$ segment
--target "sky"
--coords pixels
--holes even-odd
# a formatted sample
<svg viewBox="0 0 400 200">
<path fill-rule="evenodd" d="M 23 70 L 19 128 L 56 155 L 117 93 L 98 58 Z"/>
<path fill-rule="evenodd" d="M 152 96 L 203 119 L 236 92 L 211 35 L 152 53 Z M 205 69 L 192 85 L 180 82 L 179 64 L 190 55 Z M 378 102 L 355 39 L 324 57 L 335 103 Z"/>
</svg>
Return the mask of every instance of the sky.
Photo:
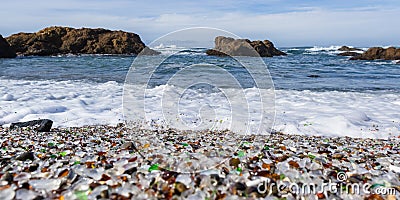
<svg viewBox="0 0 400 200">
<path fill-rule="evenodd" d="M 210 0 L 197 1 L 167 0 L 138 1 L 134 0 L 70 0 L 66 1 L 48 0 L 33 1 L 29 0 L 2 0 L 0 15 L 2 22 L 0 26 L 0 34 L 7 36 L 20 32 L 34 32 L 49 26 L 91 27 L 95 28 L 100 27 L 115 30 L 123 30 L 139 34 L 145 43 L 150 43 L 155 39 L 170 32 L 184 28 L 197 27 L 210 27 L 222 29 L 233 33 L 241 37 L 256 40 L 268 39 L 274 42 L 277 47 L 300 46 L 317 46 L 346 45 L 363 47 L 378 46 L 400 45 L 400 28 L 398 20 L 400 16 L 400 0 L 268 0 L 264 1 L 246 0 L 226 0 L 222 1 Z"/>
</svg>

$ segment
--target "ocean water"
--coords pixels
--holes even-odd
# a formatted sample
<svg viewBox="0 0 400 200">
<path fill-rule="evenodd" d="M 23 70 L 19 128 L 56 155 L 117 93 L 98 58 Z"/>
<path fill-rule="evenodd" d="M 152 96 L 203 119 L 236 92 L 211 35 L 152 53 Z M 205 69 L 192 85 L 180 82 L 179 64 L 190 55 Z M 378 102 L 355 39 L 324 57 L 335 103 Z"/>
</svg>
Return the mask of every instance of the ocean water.
<svg viewBox="0 0 400 200">
<path fill-rule="evenodd" d="M 350 61 L 348 57 L 337 56 L 339 47 L 308 47 L 280 48 L 289 55 L 263 59 L 271 75 L 275 90 L 275 107 L 276 115 L 272 130 L 292 134 L 362 137 L 380 138 L 395 137 L 400 136 L 400 80 L 400 65 L 396 65 L 394 61 Z M 0 59 L 0 125 L 6 126 L 12 122 L 43 118 L 49 118 L 55 121 L 54 125 L 62 127 L 101 124 L 116 124 L 124 121 L 123 106 L 123 85 L 131 64 L 134 60 L 135 56 L 89 55 L 67 55 L 51 57 L 21 57 L 14 59 Z M 206 56 L 203 48 L 186 49 L 175 47 L 164 47 L 159 49 L 164 55 L 180 51 L 179 55 L 165 61 L 154 73 L 147 86 L 149 92 L 154 94 L 149 100 L 150 104 L 162 98 L 162 91 L 174 91 L 174 86 L 167 83 L 173 76 L 188 65 L 198 63 L 210 63 L 218 66 L 232 74 L 244 90 L 248 93 L 254 88 L 255 83 L 243 67 L 238 66 L 229 58 Z M 205 86 L 196 86 L 189 91 L 190 96 L 199 99 L 203 97 L 204 101 L 198 101 L 196 105 L 187 101 L 183 104 L 181 112 L 187 113 L 184 119 L 190 123 L 197 123 L 201 120 L 197 114 L 198 104 L 206 104 L 214 106 L 225 105 L 223 97 L 208 95 L 201 92 L 203 90 L 213 90 Z M 158 113 L 149 106 L 147 113 Z M 249 64 L 258 64 L 249 58 Z M 228 108 L 221 108 L 223 114 Z M 220 128 L 224 128 L 223 122 Z"/>
</svg>

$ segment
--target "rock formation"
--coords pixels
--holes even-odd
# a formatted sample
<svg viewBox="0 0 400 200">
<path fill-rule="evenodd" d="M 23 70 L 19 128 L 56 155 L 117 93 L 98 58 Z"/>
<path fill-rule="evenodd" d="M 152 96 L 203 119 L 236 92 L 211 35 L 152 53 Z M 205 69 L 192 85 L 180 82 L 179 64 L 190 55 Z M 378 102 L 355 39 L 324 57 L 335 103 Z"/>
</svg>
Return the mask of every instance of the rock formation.
<svg viewBox="0 0 400 200">
<path fill-rule="evenodd" d="M 205 52 L 209 55 L 222 56 L 230 55 L 228 56 L 250 56 L 257 57 L 259 56 L 264 57 L 268 57 L 286 55 L 286 53 L 280 51 L 274 47 L 273 43 L 267 40 L 262 41 L 256 40 L 258 41 L 251 41 L 247 39 L 234 39 L 229 37 L 219 36 L 215 38 L 215 45 L 214 49 L 208 50 Z"/>
<path fill-rule="evenodd" d="M 345 46 L 340 47 L 338 50 L 341 51 L 345 51 L 336 55 L 343 56 L 353 56 L 351 57 L 357 56 L 362 54 L 354 51 L 362 51 L 362 49 Z"/>
<path fill-rule="evenodd" d="M 374 60 L 378 59 L 389 60 L 400 60 L 400 48 L 390 47 L 386 49 L 385 49 L 381 47 L 371 47 L 373 48 L 369 48 L 367 51 L 360 55 L 349 58 L 352 60 Z"/>
<path fill-rule="evenodd" d="M 78 29 L 67 27 L 49 27 L 34 33 L 20 33 L 9 36 L 6 39 L 13 49 L 20 55 L 32 55 L 45 56 L 63 54 L 138 54 L 146 47 L 137 34 L 121 31 L 114 31 L 98 28 L 99 29 L 82 28 Z M 157 54 L 158 52 L 149 49 L 145 51 L 148 54 Z"/>
<path fill-rule="evenodd" d="M 336 55 L 343 56 L 355 56 L 362 55 L 360 53 L 349 51 L 345 51 L 347 52 L 340 53 Z"/>
<path fill-rule="evenodd" d="M 34 129 L 39 132 L 48 132 L 50 131 L 53 124 L 53 121 L 48 119 L 42 119 L 38 120 L 34 120 L 25 122 L 21 122 L 13 123 L 10 125 L 10 129 L 26 127 L 30 127 Z"/>
<path fill-rule="evenodd" d="M 207 50 L 206 51 L 207 56 L 208 55 L 219 56 L 228 56 L 228 55 L 224 53 L 214 49 L 209 49 Z"/>
<path fill-rule="evenodd" d="M 343 46 L 338 49 L 340 51 L 362 51 L 362 49 L 349 47 L 347 46 Z"/>
<path fill-rule="evenodd" d="M 0 58 L 12 58 L 16 57 L 16 53 L 15 53 L 14 49 L 11 48 L 9 44 L 2 36 L 1 34 L 0 37 Z"/>
</svg>

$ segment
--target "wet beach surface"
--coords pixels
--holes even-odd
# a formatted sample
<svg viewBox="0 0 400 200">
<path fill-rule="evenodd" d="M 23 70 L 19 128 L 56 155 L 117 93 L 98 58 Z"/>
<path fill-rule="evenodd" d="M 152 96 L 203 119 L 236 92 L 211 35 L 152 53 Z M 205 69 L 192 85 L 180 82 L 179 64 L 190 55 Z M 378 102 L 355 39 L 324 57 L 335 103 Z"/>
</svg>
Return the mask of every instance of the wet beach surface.
<svg viewBox="0 0 400 200">
<path fill-rule="evenodd" d="M 57 128 L 49 132 L 39 133 L 27 128 L 11 130 L 0 128 L 0 199 L 188 199 L 275 199 L 279 198 L 294 199 L 301 197 L 308 199 L 362 199 L 395 199 L 400 197 L 400 141 L 398 137 L 387 140 L 349 138 L 345 137 L 335 138 L 316 136 L 289 135 L 278 133 L 262 136 L 242 136 L 226 131 L 205 131 L 149 130 L 133 129 L 122 126 L 117 127 L 103 126 L 87 126 L 76 128 Z M 337 191 L 327 188 L 321 191 L 320 187 L 330 183 L 337 186 Z M 312 184 L 316 185 L 315 191 L 301 190 Z M 352 184 L 360 185 L 360 189 L 348 188 Z M 378 192 L 382 192 L 385 187 L 386 194 L 371 194 Z M 368 186 L 367 190 L 363 190 L 363 186 Z"/>
</svg>

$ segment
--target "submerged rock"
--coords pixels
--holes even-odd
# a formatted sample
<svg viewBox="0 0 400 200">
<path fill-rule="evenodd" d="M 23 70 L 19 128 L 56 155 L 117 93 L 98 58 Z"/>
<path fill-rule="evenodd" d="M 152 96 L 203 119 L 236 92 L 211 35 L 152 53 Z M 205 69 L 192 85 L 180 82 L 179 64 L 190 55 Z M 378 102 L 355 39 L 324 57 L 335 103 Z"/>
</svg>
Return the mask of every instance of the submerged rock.
<svg viewBox="0 0 400 200">
<path fill-rule="evenodd" d="M 352 57 L 361 55 L 360 51 L 364 51 L 362 49 L 345 46 L 343 46 L 338 49 L 340 51 L 345 51 L 336 55 L 343 56 L 352 56 Z M 360 52 L 355 52 L 355 51 L 359 51 Z"/>
<path fill-rule="evenodd" d="M 31 127 L 37 131 L 40 132 L 49 132 L 52 126 L 53 122 L 52 120 L 46 119 L 42 119 L 40 120 L 36 120 L 25 122 L 21 122 L 13 123 L 10 125 L 10 129 L 13 129 L 17 127 L 21 128 L 24 127 Z"/>
<path fill-rule="evenodd" d="M 145 47 L 140 53 L 139 55 L 141 56 L 142 55 L 158 55 L 162 53 L 160 52 L 159 52 L 148 47 Z"/>
<path fill-rule="evenodd" d="M 312 78 L 319 78 L 321 76 L 313 74 L 312 75 L 308 75 L 307 77 Z"/>
<path fill-rule="evenodd" d="M 362 55 L 360 53 L 348 51 L 348 52 L 339 53 L 338 55 L 341 56 L 357 56 Z"/>
<path fill-rule="evenodd" d="M 341 51 L 362 51 L 362 49 L 345 46 L 340 47 L 338 50 Z"/>
<path fill-rule="evenodd" d="M 217 50 L 212 49 L 208 49 L 207 51 L 206 49 L 206 53 L 207 55 L 220 56 L 228 56 L 228 55 L 224 53 Z"/>
<path fill-rule="evenodd" d="M 228 55 L 231 56 L 246 56 L 259 57 L 257 56 L 266 57 L 279 56 L 283 55 L 287 55 L 287 54 L 279 50 L 274 47 L 273 43 L 268 40 L 261 41 L 259 40 L 255 41 L 251 41 L 247 39 L 237 39 L 221 36 L 215 37 L 215 45 L 214 49 L 208 50 L 206 51 L 207 55 L 224 56 Z"/>
<path fill-rule="evenodd" d="M 16 54 L 13 48 L 11 48 L 11 47 L 7 41 L 7 40 L 2 37 L 2 35 L 0 35 L 0 58 L 12 58 L 16 57 Z"/>
<path fill-rule="evenodd" d="M 352 57 L 351 60 L 374 60 L 378 59 L 387 60 L 400 60 L 400 48 L 390 47 L 386 49 L 385 49 L 381 47 L 371 47 L 373 48 L 369 48 L 367 51 L 360 55 Z"/>
<path fill-rule="evenodd" d="M 82 28 L 78 29 L 67 27 L 49 27 L 34 33 L 22 33 L 14 34 L 6 38 L 11 47 L 16 50 L 17 54 L 24 55 L 29 55 L 46 56 L 62 54 L 139 54 L 146 47 L 137 34 L 123 31 L 115 31 L 99 28 L 95 29 L 87 28 Z M 147 51 L 146 54 L 157 54 L 155 50 L 151 51 Z"/>
</svg>

